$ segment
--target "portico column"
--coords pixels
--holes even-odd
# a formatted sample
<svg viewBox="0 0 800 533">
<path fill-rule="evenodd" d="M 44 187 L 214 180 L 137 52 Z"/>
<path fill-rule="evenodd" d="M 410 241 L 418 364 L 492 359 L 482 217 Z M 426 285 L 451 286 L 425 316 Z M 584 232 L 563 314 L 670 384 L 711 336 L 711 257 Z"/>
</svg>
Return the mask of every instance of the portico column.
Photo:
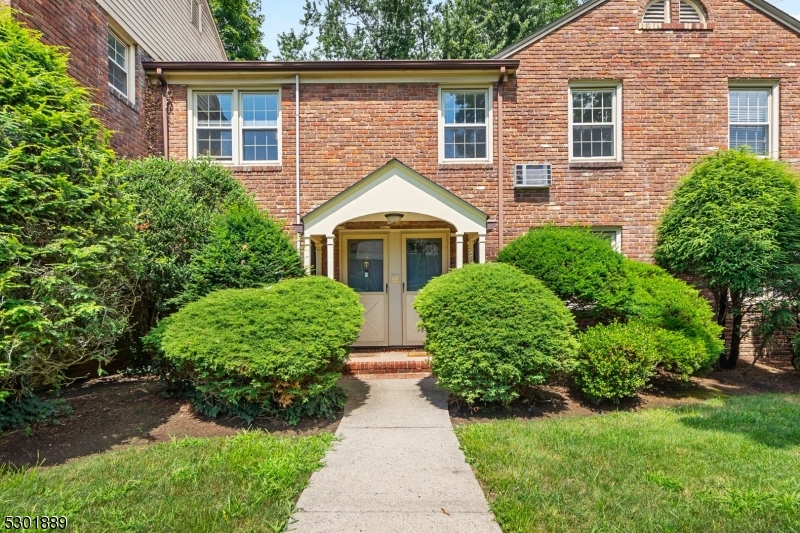
<svg viewBox="0 0 800 533">
<path fill-rule="evenodd" d="M 478 246 L 479 250 L 478 261 L 480 263 L 486 263 L 486 234 L 484 233 L 478 235 Z"/>
<path fill-rule="evenodd" d="M 455 237 L 456 237 L 456 268 L 461 268 L 463 265 L 463 255 L 464 237 L 464 233 L 457 233 Z"/>
<path fill-rule="evenodd" d="M 311 250 L 312 242 L 310 236 L 303 236 L 303 262 L 305 270 L 307 275 L 311 275 Z"/>
<path fill-rule="evenodd" d="M 330 279 L 334 279 L 334 235 L 326 235 L 327 255 L 327 275 Z"/>
<path fill-rule="evenodd" d="M 313 242 L 316 251 L 315 258 L 315 275 L 322 275 L 322 253 L 323 246 L 321 240 L 318 240 Z"/>
</svg>

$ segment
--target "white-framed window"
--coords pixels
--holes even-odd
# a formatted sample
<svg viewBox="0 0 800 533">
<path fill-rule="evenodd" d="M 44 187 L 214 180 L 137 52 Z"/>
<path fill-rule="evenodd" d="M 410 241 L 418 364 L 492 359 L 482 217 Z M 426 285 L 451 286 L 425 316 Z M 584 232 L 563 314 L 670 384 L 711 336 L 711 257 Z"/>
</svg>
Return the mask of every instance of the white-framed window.
<svg viewBox="0 0 800 533">
<path fill-rule="evenodd" d="M 190 111 L 191 153 L 194 157 L 205 156 L 213 158 L 219 161 L 245 165 L 257 164 L 264 165 L 280 164 L 281 154 L 280 132 L 281 124 L 280 91 L 242 91 L 238 90 L 216 91 L 193 90 L 190 99 L 193 105 Z"/>
<path fill-rule="evenodd" d="M 618 227 L 592 227 L 590 232 L 608 242 L 613 249 L 621 254 L 622 246 L 622 229 Z"/>
<path fill-rule="evenodd" d="M 569 158 L 574 161 L 621 161 L 622 128 L 621 97 L 622 87 L 620 82 L 592 83 L 576 82 L 570 85 L 569 104 Z"/>
<path fill-rule="evenodd" d="M 460 163 L 465 162 L 490 162 L 492 158 L 492 137 L 491 133 L 492 113 L 492 97 L 490 88 L 466 89 L 440 88 L 440 123 L 439 134 L 440 162 Z"/>
<path fill-rule="evenodd" d="M 132 102 L 135 100 L 135 87 L 134 83 L 135 61 L 135 47 L 124 40 L 116 33 L 109 29 L 107 37 L 108 69 L 108 78 L 109 86 Z"/>
<path fill-rule="evenodd" d="M 739 82 L 729 85 L 729 148 L 748 147 L 754 154 L 777 159 L 779 155 L 779 148 L 778 129 L 779 119 L 778 86 L 774 84 L 767 84 L 756 82 Z"/>
</svg>

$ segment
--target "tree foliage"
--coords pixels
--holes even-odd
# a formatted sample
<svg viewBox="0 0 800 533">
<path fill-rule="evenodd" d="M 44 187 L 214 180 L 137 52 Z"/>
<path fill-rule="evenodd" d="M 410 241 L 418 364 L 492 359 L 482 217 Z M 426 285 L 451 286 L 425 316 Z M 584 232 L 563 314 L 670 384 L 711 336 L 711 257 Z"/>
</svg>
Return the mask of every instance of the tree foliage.
<svg viewBox="0 0 800 533">
<path fill-rule="evenodd" d="M 702 159 L 679 184 L 658 228 L 655 258 L 658 263 L 671 272 L 695 277 L 713 293 L 715 316 L 718 324 L 724 325 L 729 313 L 732 317 L 733 331 L 729 352 L 720 356 L 720 367 L 733 369 L 738 361 L 742 319 L 749 298 L 769 299 L 773 288 L 797 280 L 800 254 L 800 201 L 797 177 L 786 164 L 768 159 L 760 158 L 741 150 L 726 150 Z"/>
<path fill-rule="evenodd" d="M 265 17 L 260 12 L 261 2 L 254 0 L 209 0 L 215 22 L 229 60 L 265 60 L 270 52 L 262 42 L 264 37 L 261 28 Z"/>
<path fill-rule="evenodd" d="M 577 0 L 446 0 L 436 6 L 435 29 L 436 50 L 439 57 L 446 59 L 470 59 L 491 58 L 508 46 L 517 42 L 577 7 L 581 2 Z"/>
<path fill-rule="evenodd" d="M 280 34 L 278 43 L 279 51 L 278 60 L 287 60 L 323 59 L 327 60 L 408 59 L 425 59 L 433 56 L 431 0 L 323 0 L 317 1 L 306 0 L 301 31 Z M 311 36 L 316 37 L 316 46 L 311 50 L 306 50 Z"/>
<path fill-rule="evenodd" d="M 8 10 L 0 11 L 0 347 L 3 362 L 0 369 L 0 400 L 10 392 L 18 394 L 37 386 L 58 384 L 65 368 L 90 359 L 105 360 L 113 353 L 114 342 L 126 327 L 132 298 L 131 287 L 135 272 L 137 251 L 132 206 L 109 168 L 114 155 L 108 144 L 109 134 L 92 115 L 89 93 L 67 74 L 67 55 L 57 48 L 40 43 L 40 35 L 19 25 Z"/>
<path fill-rule="evenodd" d="M 579 5 L 579 0 L 447 0 L 434 6 L 430 0 L 323 0 L 317 1 L 306 0 L 300 30 L 280 34 L 278 41 L 278 60 L 335 59 L 462 59 L 491 57 L 502 49 L 532 33 Z M 316 47 L 308 49 L 313 37 L 316 41 Z"/>
</svg>

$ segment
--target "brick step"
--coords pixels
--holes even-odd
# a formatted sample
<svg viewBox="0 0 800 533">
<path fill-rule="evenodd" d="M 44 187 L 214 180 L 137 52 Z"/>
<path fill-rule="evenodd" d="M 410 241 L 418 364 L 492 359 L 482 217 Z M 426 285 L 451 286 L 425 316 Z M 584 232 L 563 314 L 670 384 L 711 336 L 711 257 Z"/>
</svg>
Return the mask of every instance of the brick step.
<svg viewBox="0 0 800 533">
<path fill-rule="evenodd" d="M 345 374 L 355 375 L 374 374 L 426 374 L 430 373 L 430 361 L 426 357 L 425 359 L 407 360 L 389 360 L 367 361 L 351 360 L 346 363 Z"/>
</svg>

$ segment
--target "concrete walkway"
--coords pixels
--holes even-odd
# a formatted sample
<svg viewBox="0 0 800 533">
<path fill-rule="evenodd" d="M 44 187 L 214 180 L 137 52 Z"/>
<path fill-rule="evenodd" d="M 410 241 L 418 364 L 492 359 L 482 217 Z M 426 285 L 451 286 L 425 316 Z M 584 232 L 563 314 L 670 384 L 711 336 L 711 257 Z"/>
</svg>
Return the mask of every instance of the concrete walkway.
<svg viewBox="0 0 800 533">
<path fill-rule="evenodd" d="M 336 434 L 341 440 L 326 454 L 324 467 L 312 475 L 309 486 L 298 500 L 298 511 L 289 522 L 288 531 L 301 533 L 370 532 L 500 533 L 480 487 L 462 453 L 450 422 L 447 406 L 447 394 L 436 387 L 434 378 L 419 379 L 346 379 L 341 382 L 351 396 Z"/>
</svg>

